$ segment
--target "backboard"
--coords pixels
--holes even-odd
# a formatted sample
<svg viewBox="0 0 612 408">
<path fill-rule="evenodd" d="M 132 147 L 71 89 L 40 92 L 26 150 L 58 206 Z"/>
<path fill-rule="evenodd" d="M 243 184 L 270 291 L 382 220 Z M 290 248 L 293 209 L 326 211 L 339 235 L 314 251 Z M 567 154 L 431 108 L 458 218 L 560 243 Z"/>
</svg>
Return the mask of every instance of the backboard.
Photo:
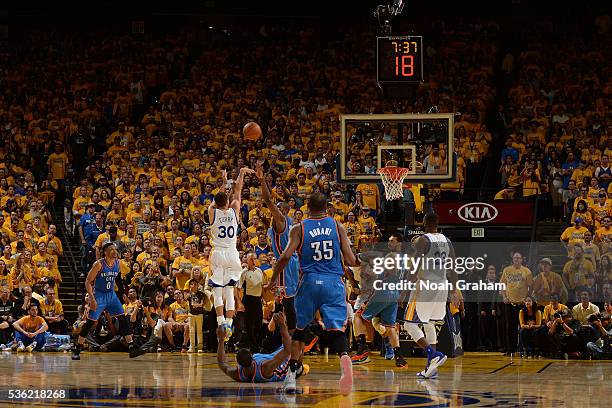
<svg viewBox="0 0 612 408">
<path fill-rule="evenodd" d="M 410 172 L 405 179 L 405 183 L 437 184 L 455 181 L 457 176 L 453 141 L 454 113 L 437 113 L 433 114 L 378 114 L 368 115 L 358 114 L 341 116 L 341 147 L 339 158 L 337 180 L 343 183 L 380 183 L 380 176 L 376 173 L 379 168 L 387 166 L 389 161 L 396 161 L 398 166 L 410 168 Z M 423 167 L 414 165 L 415 161 L 423 164 Z"/>
</svg>

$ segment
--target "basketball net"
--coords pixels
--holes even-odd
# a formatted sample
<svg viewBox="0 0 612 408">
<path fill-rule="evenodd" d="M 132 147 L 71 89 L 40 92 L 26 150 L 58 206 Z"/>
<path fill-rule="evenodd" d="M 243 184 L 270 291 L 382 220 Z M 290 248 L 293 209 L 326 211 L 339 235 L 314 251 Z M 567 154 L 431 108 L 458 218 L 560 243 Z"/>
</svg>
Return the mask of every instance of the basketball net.
<svg viewBox="0 0 612 408">
<path fill-rule="evenodd" d="M 390 161 L 388 166 L 382 168 L 377 171 L 381 177 L 385 190 L 385 196 L 387 200 L 394 200 L 403 198 L 403 182 L 407 175 L 416 173 L 416 169 L 424 167 L 420 162 L 410 162 L 408 168 L 399 167 L 395 165 L 398 162 Z"/>
</svg>

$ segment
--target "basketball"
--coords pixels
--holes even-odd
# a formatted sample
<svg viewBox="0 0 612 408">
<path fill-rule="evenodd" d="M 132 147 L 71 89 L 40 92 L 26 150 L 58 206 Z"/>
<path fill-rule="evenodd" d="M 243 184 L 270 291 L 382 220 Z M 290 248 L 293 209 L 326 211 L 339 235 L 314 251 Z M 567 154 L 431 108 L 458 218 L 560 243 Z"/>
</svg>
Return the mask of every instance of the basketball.
<svg viewBox="0 0 612 408">
<path fill-rule="evenodd" d="M 243 133 L 246 140 L 255 141 L 259 140 L 260 139 L 262 135 L 262 131 L 259 125 L 255 122 L 249 122 L 244 126 L 243 131 Z"/>
</svg>

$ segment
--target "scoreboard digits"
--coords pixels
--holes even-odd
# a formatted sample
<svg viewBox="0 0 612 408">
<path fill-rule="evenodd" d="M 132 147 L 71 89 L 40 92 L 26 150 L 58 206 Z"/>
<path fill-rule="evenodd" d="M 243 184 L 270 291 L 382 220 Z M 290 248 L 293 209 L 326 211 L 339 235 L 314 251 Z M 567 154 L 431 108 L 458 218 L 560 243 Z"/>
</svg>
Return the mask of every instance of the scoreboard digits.
<svg viewBox="0 0 612 408">
<path fill-rule="evenodd" d="M 377 82 L 384 83 L 421 82 L 423 79 L 423 67 L 422 36 L 388 36 L 386 37 L 377 37 Z"/>
</svg>

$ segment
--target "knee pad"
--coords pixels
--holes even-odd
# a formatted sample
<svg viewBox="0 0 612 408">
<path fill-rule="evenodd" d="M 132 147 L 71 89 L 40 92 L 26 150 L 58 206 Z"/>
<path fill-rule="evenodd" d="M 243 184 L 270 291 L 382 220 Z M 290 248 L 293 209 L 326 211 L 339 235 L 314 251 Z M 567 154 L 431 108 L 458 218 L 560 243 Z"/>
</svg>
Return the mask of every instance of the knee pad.
<svg viewBox="0 0 612 408">
<path fill-rule="evenodd" d="M 120 315 L 119 317 L 118 315 L 119 327 L 119 331 L 120 335 L 124 337 L 130 334 L 130 323 L 126 315 Z"/>
<path fill-rule="evenodd" d="M 405 330 L 406 330 L 413 340 L 416 342 L 425 337 L 424 333 L 423 332 L 417 324 L 412 322 L 405 322 L 404 325 Z"/>
<path fill-rule="evenodd" d="M 225 299 L 225 305 L 226 311 L 231 311 L 235 310 L 234 290 L 234 286 L 225 286 L 223 289 L 223 296 Z"/>
<path fill-rule="evenodd" d="M 302 329 L 298 329 L 296 328 L 292 336 L 292 340 L 296 341 L 301 342 L 303 343 L 305 338 L 305 331 Z"/>
<path fill-rule="evenodd" d="M 223 288 L 221 287 L 214 287 L 213 289 L 214 303 L 214 307 L 216 308 L 221 306 L 222 308 L 223 304 Z"/>
<path fill-rule="evenodd" d="M 81 329 L 81 331 L 79 335 L 81 337 L 87 337 L 91 329 L 95 322 L 91 320 L 87 319 L 86 320 Z"/>
<path fill-rule="evenodd" d="M 332 346 L 333 351 L 340 355 L 344 354 L 348 352 L 348 341 L 344 332 L 340 331 L 333 330 L 335 331 L 329 331 L 330 342 L 331 348 Z"/>
<path fill-rule="evenodd" d="M 425 337 L 428 343 L 433 345 L 437 344 L 437 335 L 435 325 L 432 323 L 427 323 L 423 325 L 425 336 Z"/>
</svg>

